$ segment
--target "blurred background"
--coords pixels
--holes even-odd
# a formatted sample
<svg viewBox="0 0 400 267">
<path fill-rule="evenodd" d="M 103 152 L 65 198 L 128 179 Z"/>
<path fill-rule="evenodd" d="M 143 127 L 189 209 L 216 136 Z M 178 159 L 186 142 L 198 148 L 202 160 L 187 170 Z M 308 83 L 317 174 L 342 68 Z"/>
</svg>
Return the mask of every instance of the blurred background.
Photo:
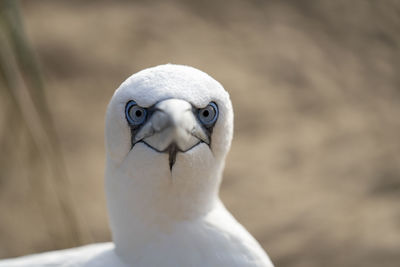
<svg viewBox="0 0 400 267">
<path fill-rule="evenodd" d="M 233 214 L 251 232 L 267 251 L 276 266 L 400 266 L 400 1 L 263 1 L 259 0 L 205 1 L 21 1 L 3 0 L 1 4 L 0 57 L 1 70 L 0 113 L 0 258 L 10 257 L 85 244 L 110 240 L 103 188 L 104 160 L 103 129 L 106 106 L 114 91 L 126 77 L 144 68 L 168 62 L 190 65 L 205 71 L 222 83 L 231 95 L 235 111 L 235 135 L 231 152 L 228 159 L 220 195 Z"/>
</svg>

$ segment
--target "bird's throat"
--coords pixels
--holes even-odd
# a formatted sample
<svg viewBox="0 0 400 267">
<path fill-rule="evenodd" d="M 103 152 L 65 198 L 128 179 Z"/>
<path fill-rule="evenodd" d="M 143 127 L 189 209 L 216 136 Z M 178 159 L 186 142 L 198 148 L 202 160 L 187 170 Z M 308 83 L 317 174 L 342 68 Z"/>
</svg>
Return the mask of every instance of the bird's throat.
<svg viewBox="0 0 400 267">
<path fill-rule="evenodd" d="M 176 160 L 176 156 L 178 152 L 178 148 L 176 144 L 175 143 L 171 143 L 173 144 L 170 144 L 167 150 L 169 157 L 169 166 L 171 172 L 174 164 Z"/>
</svg>

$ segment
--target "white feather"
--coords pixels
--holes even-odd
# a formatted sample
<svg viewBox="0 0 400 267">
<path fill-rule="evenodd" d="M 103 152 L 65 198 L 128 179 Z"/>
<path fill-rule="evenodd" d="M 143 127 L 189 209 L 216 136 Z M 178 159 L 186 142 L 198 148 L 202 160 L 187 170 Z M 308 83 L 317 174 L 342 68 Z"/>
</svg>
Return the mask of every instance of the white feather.
<svg viewBox="0 0 400 267">
<path fill-rule="evenodd" d="M 267 255 L 257 242 L 232 216 L 225 208 L 218 197 L 218 193 L 226 156 L 230 147 L 233 131 L 233 111 L 228 94 L 220 84 L 205 73 L 190 67 L 168 64 L 144 70 L 128 78 L 115 93 L 108 107 L 106 118 L 106 150 L 107 154 L 106 179 L 107 202 L 113 239 L 113 243 L 100 244 L 1 261 L 0 266 L 8 267 L 19 266 L 133 266 L 137 267 L 144 266 L 216 266 L 220 267 L 259 266 L 268 267 L 273 266 Z M 211 101 L 215 102 L 219 109 L 219 116 L 212 133 L 210 146 L 205 143 L 200 143 L 187 151 L 178 153 L 172 171 L 168 162 L 168 154 L 157 152 L 144 143 L 138 143 L 131 147 L 131 133 L 125 117 L 125 106 L 128 101 L 133 100 L 145 108 L 172 97 L 198 108 L 204 107 Z"/>
</svg>

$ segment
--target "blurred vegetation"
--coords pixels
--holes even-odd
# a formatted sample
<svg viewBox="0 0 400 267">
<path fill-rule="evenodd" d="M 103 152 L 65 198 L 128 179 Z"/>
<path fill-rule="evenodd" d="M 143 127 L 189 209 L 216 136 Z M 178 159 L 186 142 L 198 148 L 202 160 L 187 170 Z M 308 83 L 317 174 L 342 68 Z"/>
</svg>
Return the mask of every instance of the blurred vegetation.
<svg viewBox="0 0 400 267">
<path fill-rule="evenodd" d="M 79 244 L 79 232 L 73 205 L 69 192 L 68 180 L 58 139 L 53 123 L 51 112 L 47 103 L 42 75 L 34 54 L 25 33 L 19 8 L 18 1 L 10 0 L 2 0 L 0 4 L 0 60 L 2 117 L 1 124 L 0 148 L 4 156 L 0 157 L 0 185 L 6 183 L 13 168 L 23 168 L 27 170 L 26 181 L 21 177 L 16 177 L 21 180 L 15 183 L 23 188 L 23 183 L 27 183 L 27 194 L 20 201 L 28 205 L 29 201 L 36 201 L 42 217 L 45 218 L 45 229 L 51 237 L 57 240 L 57 246 L 64 247 Z M 56 224 L 57 220 L 52 220 L 52 216 L 57 216 L 64 221 L 64 233 L 60 233 L 61 226 Z M 0 225 L 4 223 L 9 211 L 2 210 L 2 220 Z M 54 193 L 51 197 L 45 190 L 50 186 Z M 16 151 L 22 150 L 24 155 Z M 4 238 L 7 233 L 1 233 Z M 8 231 L 4 227 L 1 231 Z M 2 191 L 3 196 L 8 194 Z M 16 215 L 15 219 L 22 216 Z M 46 175 L 52 178 L 47 179 Z M 23 213 L 23 209 L 18 212 Z"/>
</svg>

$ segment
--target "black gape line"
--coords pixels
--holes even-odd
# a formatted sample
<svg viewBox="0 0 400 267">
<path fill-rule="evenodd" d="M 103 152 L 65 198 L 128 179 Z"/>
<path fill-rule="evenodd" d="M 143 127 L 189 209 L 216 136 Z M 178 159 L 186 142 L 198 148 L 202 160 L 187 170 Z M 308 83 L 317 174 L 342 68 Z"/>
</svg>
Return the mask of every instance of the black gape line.
<svg viewBox="0 0 400 267">
<path fill-rule="evenodd" d="M 178 152 L 185 152 L 191 149 L 201 143 L 205 143 L 205 142 L 199 139 L 199 143 L 185 151 L 179 149 L 175 143 L 171 143 L 165 150 L 161 151 L 151 146 L 142 140 L 135 140 L 136 135 L 142 127 L 151 117 L 158 109 L 155 106 L 160 102 L 158 102 L 147 108 L 142 107 L 146 112 L 146 117 L 142 124 L 134 124 L 130 123 L 128 106 L 132 107 L 132 103 L 138 106 L 134 100 L 127 101 L 125 108 L 125 114 L 128 125 L 130 127 L 131 137 L 131 150 L 136 143 L 142 143 L 153 150 L 159 153 L 168 153 L 169 157 L 169 167 L 171 172 L 176 161 L 176 157 Z M 218 107 L 215 102 L 211 102 L 204 108 L 197 108 L 192 105 L 192 111 L 196 119 L 198 124 L 202 126 L 202 128 L 210 140 L 209 144 L 206 143 L 211 149 L 211 137 L 215 123 L 216 123 L 219 114 Z M 211 104 L 214 108 L 216 112 L 215 119 L 209 124 L 202 122 L 199 118 L 201 111 L 204 114 L 208 114 L 208 110 L 204 110 L 210 106 Z M 168 99 L 164 99 L 163 101 Z"/>
</svg>

